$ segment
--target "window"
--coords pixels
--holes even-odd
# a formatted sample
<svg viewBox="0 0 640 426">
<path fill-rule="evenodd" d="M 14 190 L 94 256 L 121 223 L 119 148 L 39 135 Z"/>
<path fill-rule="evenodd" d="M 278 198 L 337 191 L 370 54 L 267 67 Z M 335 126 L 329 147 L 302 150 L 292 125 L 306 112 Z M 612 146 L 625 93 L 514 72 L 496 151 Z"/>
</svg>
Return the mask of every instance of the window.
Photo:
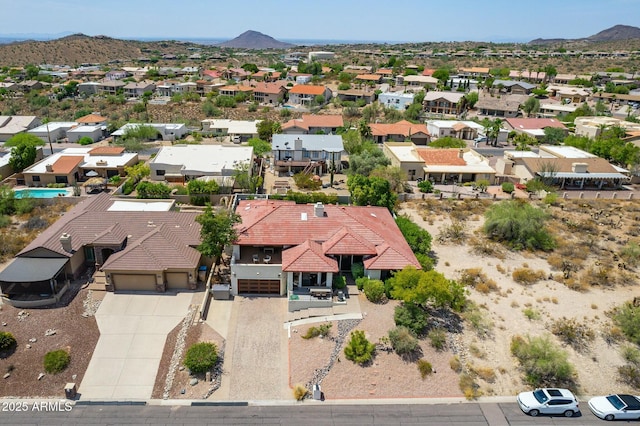
<svg viewBox="0 0 640 426">
<path fill-rule="evenodd" d="M 303 154 L 303 158 L 310 158 L 310 152 L 305 150 L 302 154 Z"/>
<path fill-rule="evenodd" d="M 55 179 L 56 183 L 60 183 L 67 184 L 68 182 L 68 177 L 66 176 L 56 176 Z"/>
<path fill-rule="evenodd" d="M 164 176 L 165 174 L 165 170 L 161 170 L 159 169 L 157 170 L 156 171 L 156 176 Z"/>
<path fill-rule="evenodd" d="M 40 176 L 34 175 L 32 178 L 33 181 L 35 182 L 39 182 L 41 181 Z"/>
</svg>

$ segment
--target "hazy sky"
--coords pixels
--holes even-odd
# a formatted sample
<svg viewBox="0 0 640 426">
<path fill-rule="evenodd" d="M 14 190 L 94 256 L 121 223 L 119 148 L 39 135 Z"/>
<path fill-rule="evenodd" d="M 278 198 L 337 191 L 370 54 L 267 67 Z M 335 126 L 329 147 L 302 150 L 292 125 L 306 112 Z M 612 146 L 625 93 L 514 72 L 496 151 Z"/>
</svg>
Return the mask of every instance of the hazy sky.
<svg viewBox="0 0 640 426">
<path fill-rule="evenodd" d="M 117 38 L 156 37 L 167 38 L 232 38 L 247 30 L 256 30 L 278 39 L 368 40 L 395 41 L 527 41 L 537 38 L 577 38 L 586 37 L 617 24 L 640 26 L 640 0 L 459 0 L 455 1 L 413 0 L 243 0 L 230 1 L 209 0 L 0 0 L 0 34 L 56 34 L 64 32 L 83 33 L 89 35 L 106 35 Z"/>
</svg>

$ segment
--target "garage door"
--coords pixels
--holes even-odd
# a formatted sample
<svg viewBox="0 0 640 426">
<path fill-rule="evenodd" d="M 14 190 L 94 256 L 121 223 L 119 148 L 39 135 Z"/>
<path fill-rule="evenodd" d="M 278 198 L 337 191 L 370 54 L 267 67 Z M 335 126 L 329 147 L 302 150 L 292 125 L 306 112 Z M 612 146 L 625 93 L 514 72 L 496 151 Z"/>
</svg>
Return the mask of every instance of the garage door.
<svg viewBox="0 0 640 426">
<path fill-rule="evenodd" d="M 188 289 L 188 273 L 184 272 L 167 272 L 166 277 L 167 289 Z"/>
<path fill-rule="evenodd" d="M 238 294 L 280 294 L 280 280 L 261 280 L 239 279 L 238 282 Z"/>
<path fill-rule="evenodd" d="M 112 279 L 115 291 L 156 291 L 156 279 L 155 275 L 143 274 L 138 275 L 132 274 L 113 274 Z"/>
</svg>

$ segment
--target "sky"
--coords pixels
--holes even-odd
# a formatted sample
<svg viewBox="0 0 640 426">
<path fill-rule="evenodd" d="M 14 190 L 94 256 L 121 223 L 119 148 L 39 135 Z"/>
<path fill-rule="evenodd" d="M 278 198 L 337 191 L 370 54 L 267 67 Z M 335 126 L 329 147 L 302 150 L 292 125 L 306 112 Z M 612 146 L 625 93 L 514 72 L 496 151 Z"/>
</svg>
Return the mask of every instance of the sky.
<svg viewBox="0 0 640 426">
<path fill-rule="evenodd" d="M 145 38 L 178 39 L 201 38 L 231 39 L 247 30 L 256 30 L 280 40 L 332 40 L 410 42 L 445 41 L 525 42 L 537 38 L 578 38 L 587 37 L 618 24 L 640 26 L 640 0 L 458 0 L 454 1 L 412 0 L 244 0 L 229 1 L 209 0 L 112 0 L 102 1 L 80 0 L 0 0 L 0 35 L 80 33 L 128 39 Z"/>
</svg>

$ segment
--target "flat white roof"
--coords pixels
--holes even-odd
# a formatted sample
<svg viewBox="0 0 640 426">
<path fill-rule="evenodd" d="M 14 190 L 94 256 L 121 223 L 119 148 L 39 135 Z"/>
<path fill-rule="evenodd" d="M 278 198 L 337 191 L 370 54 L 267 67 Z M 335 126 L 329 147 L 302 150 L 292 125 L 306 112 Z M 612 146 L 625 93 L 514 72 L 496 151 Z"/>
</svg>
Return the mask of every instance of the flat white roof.
<svg viewBox="0 0 640 426">
<path fill-rule="evenodd" d="M 540 151 L 544 151 L 549 153 L 559 158 L 593 158 L 597 156 L 572 146 L 562 146 L 542 145 L 539 147 Z"/>
<path fill-rule="evenodd" d="M 175 202 L 173 200 L 169 201 L 164 200 L 160 201 L 152 201 L 122 200 L 116 200 L 106 211 L 126 211 L 130 212 L 163 211 L 169 211 Z"/>
<path fill-rule="evenodd" d="M 43 132 L 46 133 L 47 131 L 52 132 L 61 129 L 67 130 L 74 127 L 80 125 L 76 122 L 49 122 L 48 124 L 44 124 L 30 130 L 26 133 L 39 133 Z"/>
<path fill-rule="evenodd" d="M 28 173 L 46 173 L 46 165 L 53 165 L 61 156 L 81 156 L 84 160 L 80 163 L 79 167 L 84 168 L 107 168 L 122 167 L 138 155 L 135 153 L 124 153 L 120 155 L 104 155 L 100 156 L 90 155 L 89 153 L 94 147 L 80 147 L 78 148 L 68 148 L 45 158 L 39 162 L 28 168 L 23 172 Z M 103 164 L 98 165 L 99 161 Z"/>
<path fill-rule="evenodd" d="M 183 171 L 191 171 L 206 174 L 220 174 L 224 170 L 230 170 L 235 168 L 235 164 L 247 162 L 251 161 L 253 153 L 253 148 L 246 146 L 199 145 L 176 145 L 172 146 L 163 146 L 154 158 L 150 161 L 150 165 L 161 165 L 161 164 L 182 166 Z"/>
<path fill-rule="evenodd" d="M 218 119 L 208 119 L 203 121 L 203 123 L 207 123 L 210 129 L 226 129 L 228 134 L 258 134 L 257 126 L 262 120 L 256 120 L 252 121 L 242 120 Z"/>
<path fill-rule="evenodd" d="M 127 130 L 131 129 L 135 129 L 141 126 L 150 126 L 161 132 L 168 129 L 180 129 L 186 127 L 184 123 L 128 123 L 111 134 L 114 136 L 123 136 Z"/>
<path fill-rule="evenodd" d="M 404 162 L 424 162 L 416 153 L 414 149 L 416 147 L 412 144 L 404 144 L 402 145 L 386 145 L 386 147 L 399 161 Z"/>
<path fill-rule="evenodd" d="M 428 120 L 426 124 L 431 125 L 441 128 L 451 128 L 455 125 L 459 123 L 464 124 L 465 126 L 479 130 L 484 130 L 484 126 L 480 124 L 473 121 L 448 120 L 447 120 Z"/>
<path fill-rule="evenodd" d="M 99 125 L 84 125 L 82 126 L 78 126 L 71 129 L 66 132 L 68 133 L 90 133 L 99 130 L 105 126 Z"/>
</svg>

